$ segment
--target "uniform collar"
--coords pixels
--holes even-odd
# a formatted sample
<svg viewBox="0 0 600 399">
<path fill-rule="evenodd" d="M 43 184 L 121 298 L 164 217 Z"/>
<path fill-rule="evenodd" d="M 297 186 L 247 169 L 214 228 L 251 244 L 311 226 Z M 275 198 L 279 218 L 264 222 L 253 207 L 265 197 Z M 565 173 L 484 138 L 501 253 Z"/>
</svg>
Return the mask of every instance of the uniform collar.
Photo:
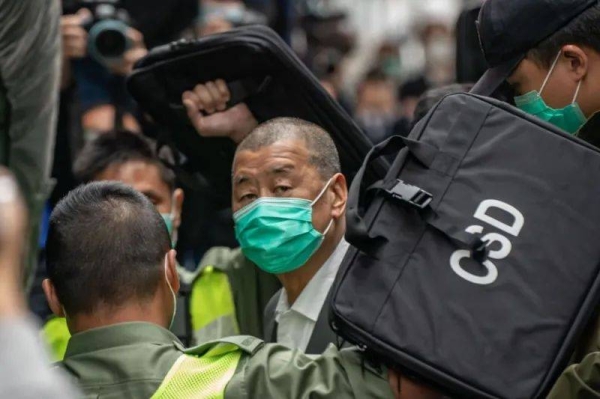
<svg viewBox="0 0 600 399">
<path fill-rule="evenodd" d="M 143 322 L 128 322 L 94 329 L 73 335 L 69 341 L 65 356 L 65 359 L 69 357 L 104 349 L 137 344 L 147 342 L 161 344 L 175 344 L 181 346 L 181 344 L 177 337 L 169 331 L 155 324 Z"/>
</svg>

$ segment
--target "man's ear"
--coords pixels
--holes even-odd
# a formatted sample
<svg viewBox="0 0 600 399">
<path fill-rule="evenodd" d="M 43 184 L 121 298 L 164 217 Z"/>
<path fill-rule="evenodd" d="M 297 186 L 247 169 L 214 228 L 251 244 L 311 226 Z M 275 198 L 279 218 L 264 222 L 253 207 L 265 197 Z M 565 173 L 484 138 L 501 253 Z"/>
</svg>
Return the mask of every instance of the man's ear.
<svg viewBox="0 0 600 399">
<path fill-rule="evenodd" d="M 576 45 L 566 45 L 562 47 L 562 52 L 564 56 L 568 61 L 568 69 L 572 75 L 574 80 L 578 82 L 582 80 L 588 74 L 589 62 L 589 58 L 585 51 L 580 47 Z"/>
<path fill-rule="evenodd" d="M 56 316 L 61 317 L 65 317 L 63 307 L 59 300 L 54 286 L 50 279 L 44 279 L 42 283 L 42 287 L 46 298 L 48 303 L 51 310 Z"/>
<path fill-rule="evenodd" d="M 334 199 L 332 205 L 332 216 L 334 219 L 338 219 L 344 215 L 346 208 L 348 193 L 347 181 L 344 175 L 340 173 L 334 175 L 331 185 L 331 190 L 334 195 Z"/>
<path fill-rule="evenodd" d="M 182 189 L 179 188 L 174 191 L 173 197 L 174 205 L 174 214 L 173 227 L 175 231 L 180 227 L 181 223 L 181 217 L 184 198 L 184 193 Z"/>
<path fill-rule="evenodd" d="M 166 270 L 166 277 L 170 285 L 175 293 L 179 292 L 180 287 L 180 283 L 177 269 L 176 250 L 170 250 L 166 256 L 166 263 L 167 261 Z"/>
</svg>

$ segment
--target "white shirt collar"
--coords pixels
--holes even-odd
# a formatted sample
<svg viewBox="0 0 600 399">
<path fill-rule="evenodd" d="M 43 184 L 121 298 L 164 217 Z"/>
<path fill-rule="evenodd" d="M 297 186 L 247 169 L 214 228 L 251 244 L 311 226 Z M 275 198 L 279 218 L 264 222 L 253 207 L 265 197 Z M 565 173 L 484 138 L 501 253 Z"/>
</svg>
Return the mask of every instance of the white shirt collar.
<svg viewBox="0 0 600 399">
<path fill-rule="evenodd" d="M 348 249 L 349 245 L 346 239 L 342 238 L 333 253 L 312 278 L 291 307 L 289 306 L 287 293 L 285 288 L 282 289 L 275 312 L 275 320 L 279 323 L 280 315 L 290 310 L 300 314 L 314 322 L 318 320 L 319 315 L 334 281 L 342 261 Z"/>
</svg>

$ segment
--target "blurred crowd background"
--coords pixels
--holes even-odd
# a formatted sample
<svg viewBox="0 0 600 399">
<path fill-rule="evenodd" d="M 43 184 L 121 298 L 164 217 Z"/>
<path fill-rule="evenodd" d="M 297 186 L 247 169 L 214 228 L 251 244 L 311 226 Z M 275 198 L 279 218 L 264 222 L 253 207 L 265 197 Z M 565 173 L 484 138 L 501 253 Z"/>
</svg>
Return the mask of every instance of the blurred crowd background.
<svg viewBox="0 0 600 399">
<path fill-rule="evenodd" d="M 288 43 L 316 76 L 325 88 L 355 120 L 373 142 L 377 143 L 394 134 L 406 135 L 410 130 L 418 101 L 426 91 L 454 83 L 474 82 L 486 67 L 479 54 L 468 47 L 478 47 L 474 26 L 475 14 L 469 12 L 481 5 L 482 0 L 149 0 L 94 1 L 90 0 L 63 0 L 63 16 L 61 22 L 63 53 L 59 119 L 52 177 L 57 181 L 45 211 L 47 219 L 55 203 L 79 183 L 73 171 L 74 164 L 85 143 L 110 130 L 127 130 L 153 137 L 156 126 L 142 114 L 125 90 L 125 80 L 136 62 L 152 48 L 182 38 L 192 39 L 246 25 L 261 24 L 270 26 Z M 186 188 L 186 198 L 178 244 L 179 261 L 190 269 L 194 268 L 206 249 L 219 245 L 235 247 L 230 211 L 213 208 L 206 194 Z M 128 51 L 118 62 L 103 63 L 88 45 L 89 28 L 107 11 L 128 24 Z M 34 288 L 31 307 L 43 318 L 46 306 L 40 291 Z M 44 274 L 42 251 L 38 281 Z M 45 238 L 43 228 L 39 247 L 44 248 Z M 457 31 L 468 37 L 457 40 Z"/>
</svg>

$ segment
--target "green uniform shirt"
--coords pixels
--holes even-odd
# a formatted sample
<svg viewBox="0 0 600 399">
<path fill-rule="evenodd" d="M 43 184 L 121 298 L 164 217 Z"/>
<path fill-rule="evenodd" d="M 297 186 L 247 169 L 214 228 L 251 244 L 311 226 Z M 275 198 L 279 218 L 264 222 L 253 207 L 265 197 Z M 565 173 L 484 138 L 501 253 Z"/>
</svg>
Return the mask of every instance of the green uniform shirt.
<svg viewBox="0 0 600 399">
<path fill-rule="evenodd" d="M 279 345 L 265 344 L 254 338 L 247 338 L 242 342 L 250 342 L 247 346 L 241 345 L 241 358 L 225 389 L 224 399 L 250 398 L 394 398 L 388 382 L 386 369 L 376 370 L 362 364 L 360 353 L 354 350 L 338 350 L 332 347 L 320 356 L 309 356 L 297 351 L 293 351 Z M 117 325 L 100 328 L 74 335 L 71 339 L 62 365 L 74 378 L 87 398 L 107 399 L 118 398 L 149 398 L 156 392 L 174 364 L 184 353 L 201 355 L 207 351 L 207 346 L 217 346 L 217 342 L 185 351 L 175 336 L 167 330 L 149 323 L 124 323 Z"/>
<path fill-rule="evenodd" d="M 578 364 L 573 364 L 566 369 L 564 373 L 560 376 L 547 399 L 581 399 L 596 398 L 600 399 L 600 317 L 596 316 L 583 334 L 578 346 L 575 351 L 572 361 Z"/>
</svg>

